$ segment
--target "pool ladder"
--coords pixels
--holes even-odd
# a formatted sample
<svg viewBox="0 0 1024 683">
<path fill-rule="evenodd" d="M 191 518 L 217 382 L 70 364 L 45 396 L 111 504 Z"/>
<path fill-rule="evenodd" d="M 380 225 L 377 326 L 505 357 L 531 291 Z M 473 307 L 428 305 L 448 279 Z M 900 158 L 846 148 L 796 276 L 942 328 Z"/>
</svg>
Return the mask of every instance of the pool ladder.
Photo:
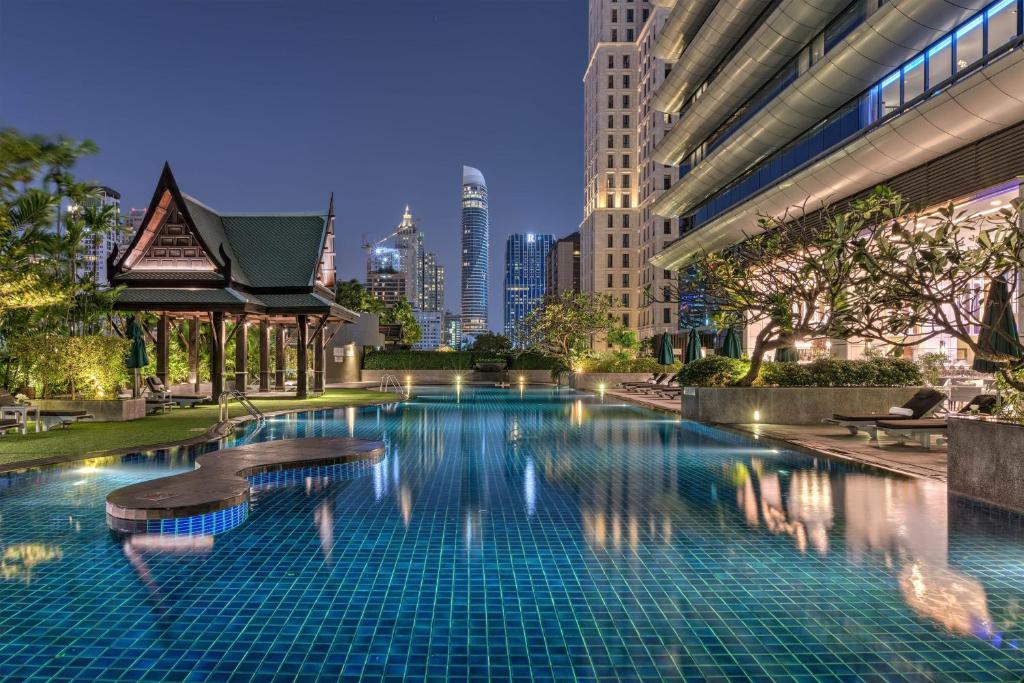
<svg viewBox="0 0 1024 683">
<path fill-rule="evenodd" d="M 229 403 L 232 398 L 238 401 L 241 406 L 256 420 L 258 425 L 262 426 L 266 421 L 266 417 L 264 413 L 257 408 L 245 394 L 237 390 L 222 392 L 219 402 L 219 421 L 226 421 L 229 417 Z"/>
<path fill-rule="evenodd" d="M 410 398 L 410 393 L 403 386 L 396 375 L 390 374 L 381 377 L 378 390 L 383 393 L 393 389 L 405 399 Z"/>
</svg>

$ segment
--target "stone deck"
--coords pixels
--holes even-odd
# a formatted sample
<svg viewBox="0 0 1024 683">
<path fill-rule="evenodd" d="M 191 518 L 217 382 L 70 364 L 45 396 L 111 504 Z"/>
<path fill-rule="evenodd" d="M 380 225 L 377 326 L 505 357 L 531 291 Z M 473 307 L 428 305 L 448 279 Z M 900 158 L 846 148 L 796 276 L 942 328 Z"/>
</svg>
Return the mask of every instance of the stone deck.
<svg viewBox="0 0 1024 683">
<path fill-rule="evenodd" d="M 139 521 L 184 518 L 227 509 L 248 502 L 250 483 L 246 477 L 270 471 L 339 464 L 381 457 L 384 451 L 384 443 L 350 438 L 319 438 L 315 439 L 292 439 L 251 444 L 204 454 L 196 458 L 196 470 L 135 484 L 115 490 L 107 496 L 106 506 L 107 514 L 116 519 Z"/>
<path fill-rule="evenodd" d="M 934 446 L 930 451 L 915 445 L 898 445 L 895 441 L 881 436 L 878 442 L 871 442 L 865 434 L 853 436 L 844 428 L 832 425 L 735 424 L 719 426 L 773 440 L 809 453 L 863 464 L 904 475 L 946 482 L 947 472 L 947 453 L 945 446 Z M 607 390 L 606 395 L 645 407 L 681 414 L 679 399 L 661 399 L 618 390 Z"/>
</svg>

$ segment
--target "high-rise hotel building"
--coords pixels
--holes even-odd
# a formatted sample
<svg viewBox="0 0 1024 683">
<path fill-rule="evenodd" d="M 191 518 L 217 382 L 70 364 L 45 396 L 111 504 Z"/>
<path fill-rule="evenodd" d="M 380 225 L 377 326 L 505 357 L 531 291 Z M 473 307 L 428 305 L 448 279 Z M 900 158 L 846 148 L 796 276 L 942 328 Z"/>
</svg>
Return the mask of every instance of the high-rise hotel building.
<svg viewBox="0 0 1024 683">
<path fill-rule="evenodd" d="M 584 138 L 584 208 L 580 230 L 581 290 L 612 297 L 615 316 L 644 337 L 679 328 L 675 305 L 657 302 L 674 276 L 645 262 L 667 242 L 678 236 L 678 222 L 653 215 L 649 207 L 665 189 L 667 177 L 673 172 L 652 160 L 649 153 L 670 127 L 673 119 L 653 110 L 649 101 L 669 70 L 665 62 L 653 52 L 660 28 L 670 15 L 671 0 L 590 0 L 588 41 L 590 57 L 584 77 L 585 109 Z M 645 286 L 655 295 L 654 300 L 645 294 Z"/>
<path fill-rule="evenodd" d="M 489 228 L 488 193 L 485 179 L 480 170 L 463 165 L 462 213 L 461 294 L 462 334 L 472 336 L 488 330 L 488 286 Z"/>
<path fill-rule="evenodd" d="M 684 222 L 685 232 L 650 259 L 655 268 L 683 272 L 695 254 L 731 247 L 758 231 L 758 215 L 802 217 L 806 227 L 820 223 L 825 202 L 839 208 L 884 183 L 924 210 L 951 203 L 969 213 L 991 211 L 1020 195 L 1024 162 L 1024 0 L 723 0 L 707 2 L 678 0 L 658 38 L 680 50 L 669 77 L 654 90 L 653 109 L 678 118 L 668 134 L 654 143 L 653 161 L 678 169 L 666 190 L 650 206 L 653 215 Z M 832 355 L 857 355 L 848 344 L 831 344 Z M 919 347 L 918 352 L 955 348 L 936 338 L 934 348 Z"/>
<path fill-rule="evenodd" d="M 506 240 L 504 290 L 504 334 L 518 349 L 525 344 L 525 322 L 528 315 L 542 303 L 545 294 L 547 257 L 556 239 L 550 234 L 527 234 L 511 234 Z"/>
</svg>

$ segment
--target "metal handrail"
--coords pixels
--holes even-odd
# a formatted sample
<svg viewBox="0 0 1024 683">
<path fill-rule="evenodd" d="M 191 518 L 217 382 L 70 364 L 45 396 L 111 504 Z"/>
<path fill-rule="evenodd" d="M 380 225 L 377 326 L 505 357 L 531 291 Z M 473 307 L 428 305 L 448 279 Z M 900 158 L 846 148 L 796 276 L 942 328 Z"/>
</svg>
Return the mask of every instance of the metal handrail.
<svg viewBox="0 0 1024 683">
<path fill-rule="evenodd" d="M 378 390 L 383 393 L 389 391 L 393 386 L 395 391 L 405 398 L 409 398 L 409 393 L 403 386 L 396 375 L 390 374 L 381 377 Z"/>
<path fill-rule="evenodd" d="M 219 398 L 219 421 L 226 421 L 229 417 L 229 401 L 233 398 L 239 402 L 253 418 L 257 420 L 258 424 L 262 424 L 266 422 L 266 417 L 264 413 L 257 408 L 245 394 L 237 390 L 224 391 Z"/>
</svg>

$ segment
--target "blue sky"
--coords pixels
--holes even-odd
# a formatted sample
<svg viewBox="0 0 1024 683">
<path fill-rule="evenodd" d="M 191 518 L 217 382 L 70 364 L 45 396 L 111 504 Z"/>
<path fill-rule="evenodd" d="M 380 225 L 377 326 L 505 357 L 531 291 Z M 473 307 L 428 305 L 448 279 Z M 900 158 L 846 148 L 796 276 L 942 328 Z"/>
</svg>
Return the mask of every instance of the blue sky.
<svg viewBox="0 0 1024 683">
<path fill-rule="evenodd" d="M 169 160 L 183 190 L 224 211 L 323 210 L 332 190 L 338 199 L 339 276 L 364 278 L 361 236 L 382 237 L 397 223 L 407 202 L 448 272 L 448 307 L 458 310 L 461 164 L 475 165 L 486 174 L 491 197 L 491 328 L 501 329 L 501 284 L 505 237 L 512 232 L 550 232 L 560 236 L 578 228 L 582 201 L 582 74 L 586 64 L 586 1 L 580 0 L 376 0 L 369 2 L 293 0 L 0 0 L 0 124 L 31 132 L 93 138 L 102 152 L 81 164 L 80 175 L 121 191 L 125 208 L 147 203 L 164 160 Z"/>
</svg>

